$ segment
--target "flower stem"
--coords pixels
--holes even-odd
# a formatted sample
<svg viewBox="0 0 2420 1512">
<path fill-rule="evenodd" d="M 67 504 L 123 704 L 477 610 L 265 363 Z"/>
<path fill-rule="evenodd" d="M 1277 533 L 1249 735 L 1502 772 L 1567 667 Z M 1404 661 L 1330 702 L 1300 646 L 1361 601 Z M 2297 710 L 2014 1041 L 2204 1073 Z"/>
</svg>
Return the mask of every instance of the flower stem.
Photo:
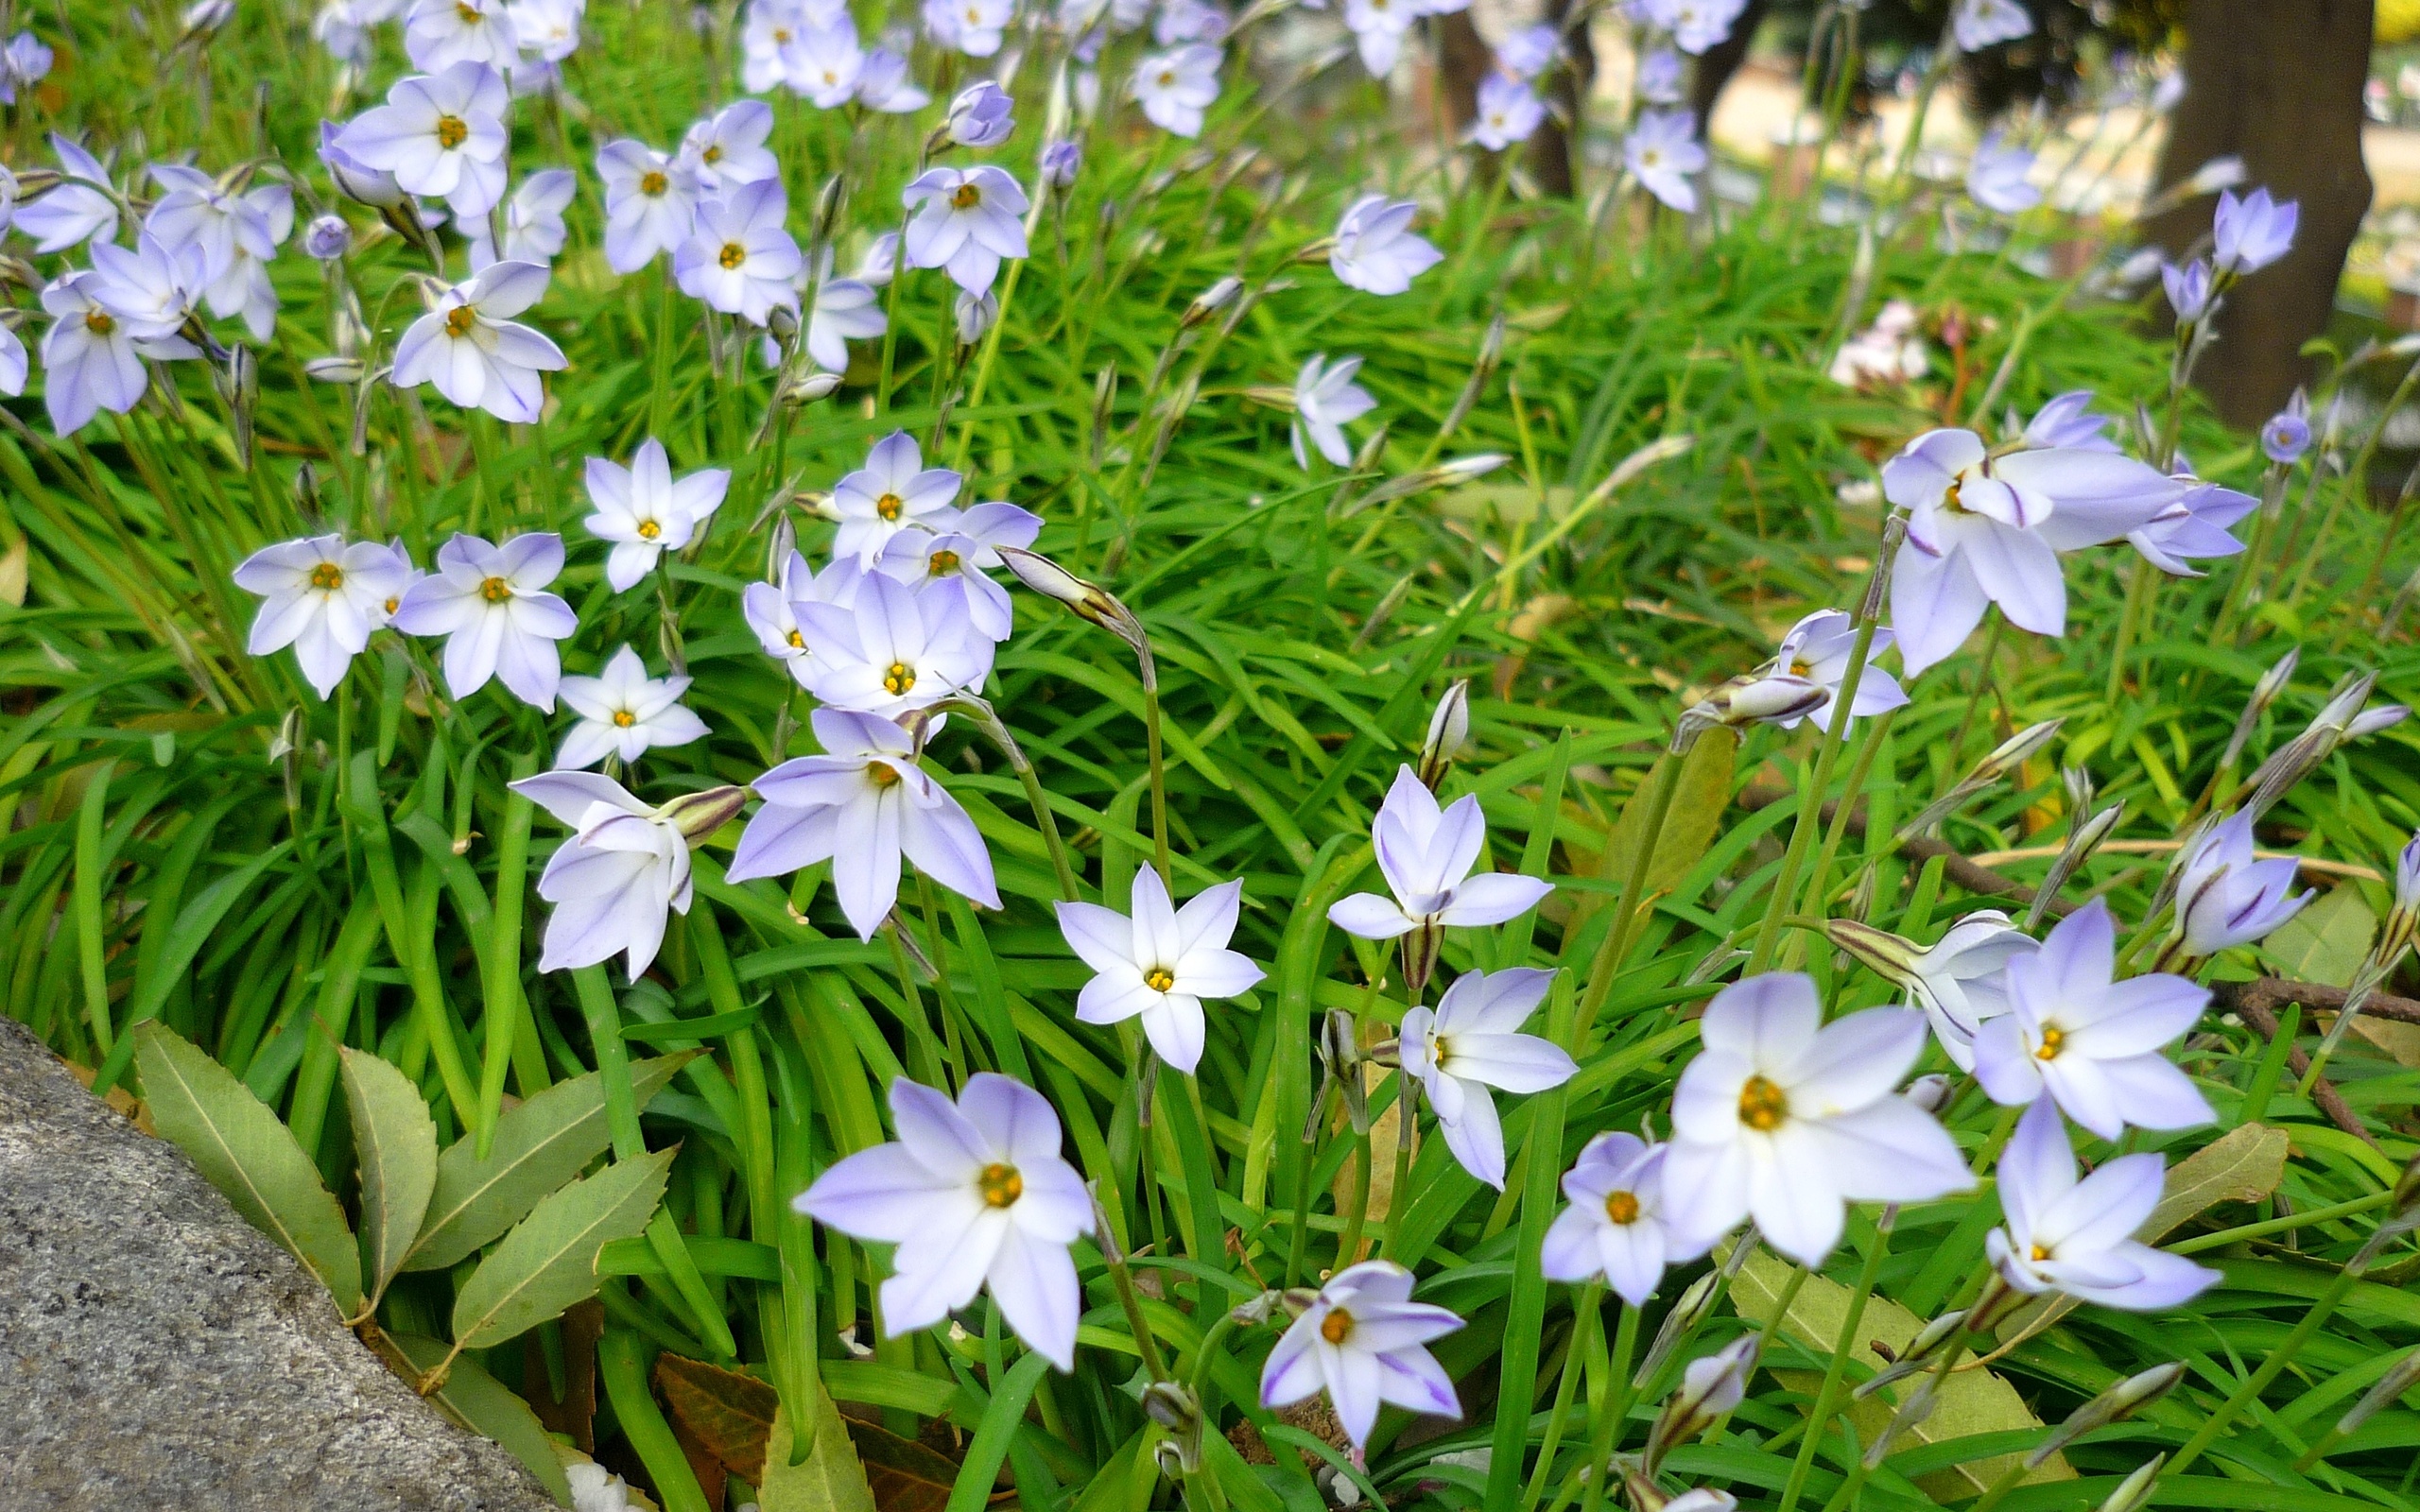
<svg viewBox="0 0 2420 1512">
<path fill-rule="evenodd" d="M 1559 1445 L 1585 1355 L 1593 1350 L 1601 1330 L 1602 1280 L 1594 1278 L 1585 1284 L 1575 1305 L 1574 1331 L 1565 1350 L 1555 1398 L 1533 1472 L 1522 1498 L 1522 1508 L 1534 1508 L 1542 1495 Z"/>
<path fill-rule="evenodd" d="M 1788 1481 L 1780 1503 L 1780 1512 L 1794 1512 L 1817 1450 L 1834 1408 L 1835 1399 L 1869 1298 L 1872 1295 L 1881 1263 L 1888 1251 L 1891 1232 L 1890 1214 L 1887 1209 L 1873 1246 L 1865 1258 Z"/>
<path fill-rule="evenodd" d="M 1396 1099 L 1397 1126 L 1392 1182 L 1388 1195 L 1387 1234 L 1385 1251 L 1389 1258 L 1399 1258 L 1404 1219 L 1409 1206 L 1407 1191 L 1416 1128 L 1416 1103 L 1409 1074 L 1398 1069 Z"/>
<path fill-rule="evenodd" d="M 2348 1265 L 2327 1286 L 2293 1331 L 2208 1418 L 2162 1471 L 2163 1477 L 2179 1474 L 2208 1450 L 2237 1416 L 2276 1379 L 2345 1297 L 2359 1280 L 2360 1271 Z"/>
<path fill-rule="evenodd" d="M 1802 796 L 1790 838 L 1765 915 L 1742 974 L 1743 978 L 1763 972 L 1772 956 L 1783 919 L 1794 903 L 1799 877 L 1816 832 L 1824 795 L 1828 790 L 1848 721 L 1838 717 L 1824 732 L 1809 784 Z M 1877 616 L 1861 613 L 1847 666 L 1834 700 L 1837 710 L 1853 709 L 1877 628 Z"/>
<path fill-rule="evenodd" d="M 1646 816 L 1624 886 L 1615 906 L 1619 909 L 1591 963 L 1586 986 L 1577 1008 L 1571 1042 L 1566 1048 L 1577 1057 L 1584 1046 L 1596 1017 L 1610 995 L 1615 978 L 1630 944 L 1632 921 L 1637 917 L 1652 857 L 1668 820 L 1686 756 L 1683 752 L 1667 751 L 1654 774 Z"/>
<path fill-rule="evenodd" d="M 1630 1378 L 1630 1363 L 1634 1350 L 1639 1322 L 1639 1310 L 1625 1303 L 1621 1308 L 1608 1382 L 1608 1400 L 1599 1404 L 1585 1465 L 1588 1474 L 1588 1490 L 1583 1512 L 1597 1512 L 1601 1505 L 1608 1467 L 1635 1392 Z M 1568 1498 L 1559 1494 L 1553 1511 L 1559 1512 Z"/>
</svg>

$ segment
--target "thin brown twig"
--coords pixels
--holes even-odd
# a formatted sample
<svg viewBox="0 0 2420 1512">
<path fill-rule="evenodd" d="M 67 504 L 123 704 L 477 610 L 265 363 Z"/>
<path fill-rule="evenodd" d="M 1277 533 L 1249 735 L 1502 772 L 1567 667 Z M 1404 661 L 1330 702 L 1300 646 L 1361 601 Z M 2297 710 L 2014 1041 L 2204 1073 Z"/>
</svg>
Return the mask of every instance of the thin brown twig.
<svg viewBox="0 0 2420 1512">
<path fill-rule="evenodd" d="M 2244 1022 L 2273 1040 L 2281 1029 L 2272 1005 L 2283 1002 L 2302 1002 L 2304 993 L 2332 990 L 2339 1005 L 2344 997 L 2341 990 L 2265 977 L 2250 983 L 2214 983 L 2214 997 L 2220 1005 L 2231 1008 Z M 2321 1076 L 2312 1087 L 2313 1101 L 2339 1128 L 2376 1147 L 2378 1143 L 2330 1082 Z M 2299 1078 L 2309 1071 L 2309 1058 L 2301 1049 L 2289 1047 L 2290 1069 Z M 2270 988 L 2291 989 L 2273 993 Z"/>
</svg>

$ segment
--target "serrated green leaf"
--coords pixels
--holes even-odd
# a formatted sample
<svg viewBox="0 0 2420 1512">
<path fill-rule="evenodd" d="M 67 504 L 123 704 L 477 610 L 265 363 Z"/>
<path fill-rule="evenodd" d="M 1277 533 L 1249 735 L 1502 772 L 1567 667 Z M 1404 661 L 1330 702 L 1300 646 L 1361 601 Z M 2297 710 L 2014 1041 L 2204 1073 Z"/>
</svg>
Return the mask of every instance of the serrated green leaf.
<svg viewBox="0 0 2420 1512">
<path fill-rule="evenodd" d="M 435 1125 L 417 1088 L 398 1069 L 372 1055 L 342 1046 L 340 1070 L 357 1153 L 361 1193 L 361 1229 L 369 1269 L 368 1282 L 372 1308 L 399 1269 L 424 1218 L 435 1181 L 439 1156 Z"/>
<path fill-rule="evenodd" d="M 546 1196 L 506 1237 L 459 1289 L 453 1312 L 453 1333 L 462 1349 L 484 1348 L 511 1338 L 596 1293 L 596 1260 L 605 1244 L 643 1232 L 660 1202 L 674 1151 L 666 1150 L 621 1161 Z"/>
<path fill-rule="evenodd" d="M 450 1267 L 505 1232 L 544 1196 L 573 1178 L 610 1145 L 601 1075 L 593 1073 L 557 1084 L 501 1116 L 491 1153 L 482 1160 L 469 1136 L 449 1146 L 438 1160 L 436 1182 L 423 1225 L 400 1268 L 414 1271 Z M 642 1108 L 695 1053 L 633 1061 L 631 1070 L 637 1104 Z"/>
<path fill-rule="evenodd" d="M 504 1385 L 468 1356 L 454 1356 L 444 1382 L 428 1398 L 461 1426 L 500 1445 L 521 1462 L 561 1505 L 573 1506 L 574 1499 L 562 1464 L 544 1427 L 526 1400 Z M 424 1374 L 448 1358 L 450 1349 L 441 1342 L 420 1335 L 389 1334 L 389 1343 Z"/>
<path fill-rule="evenodd" d="M 233 1075 L 199 1050 L 156 1022 L 136 1026 L 136 1060 L 154 1125 L 163 1136 L 182 1148 L 202 1173 L 248 1220 L 276 1240 L 327 1286 L 339 1309 L 348 1318 L 359 1312 L 362 1297 L 359 1252 L 340 1207 L 322 1182 L 317 1168 L 284 1123 Z"/>
</svg>

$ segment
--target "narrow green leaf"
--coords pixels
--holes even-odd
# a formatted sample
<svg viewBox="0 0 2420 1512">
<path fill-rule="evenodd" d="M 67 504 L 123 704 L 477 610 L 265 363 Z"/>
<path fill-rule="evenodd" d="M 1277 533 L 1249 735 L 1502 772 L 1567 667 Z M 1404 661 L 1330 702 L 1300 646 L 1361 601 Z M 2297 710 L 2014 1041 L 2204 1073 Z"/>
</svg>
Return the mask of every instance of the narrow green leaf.
<svg viewBox="0 0 2420 1512">
<path fill-rule="evenodd" d="M 998 1381 L 970 1445 L 945 1512 L 976 1512 L 986 1505 L 995 1479 L 1037 1383 L 1050 1364 L 1040 1353 L 1028 1353 Z"/>
<path fill-rule="evenodd" d="M 436 1177 L 439 1156 L 435 1125 L 416 1086 L 395 1067 L 368 1053 L 345 1047 L 341 1051 L 342 1080 L 359 1163 L 362 1233 L 370 1267 L 368 1280 L 372 1308 L 399 1269 L 425 1216 Z"/>
<path fill-rule="evenodd" d="M 610 1135 L 601 1077 L 593 1072 L 550 1088 L 500 1117 L 492 1154 L 482 1159 L 468 1136 L 447 1148 L 438 1160 L 436 1182 L 422 1229 L 401 1264 L 404 1270 L 448 1268 L 506 1231 L 543 1197 L 575 1177 L 609 1146 Z M 634 1062 L 631 1069 L 636 1100 L 643 1108 L 690 1057 L 675 1055 Z"/>
<path fill-rule="evenodd" d="M 616 1163 L 544 1198 L 478 1267 L 457 1295 L 452 1322 L 456 1344 L 466 1349 L 484 1348 L 513 1337 L 596 1293 L 596 1260 L 605 1244 L 643 1232 L 662 1197 L 674 1151 L 666 1150 Z"/>
<path fill-rule="evenodd" d="M 562 1506 L 575 1504 L 562 1464 L 543 1425 L 526 1400 L 507 1387 L 468 1356 L 455 1356 L 444 1383 L 428 1398 L 464 1428 L 491 1439 L 514 1455 Z M 420 1335 L 389 1334 L 389 1343 L 424 1374 L 447 1358 L 450 1349 L 444 1343 Z"/>
<path fill-rule="evenodd" d="M 349 1318 L 359 1312 L 362 1297 L 359 1252 L 341 1210 L 293 1135 L 271 1110 L 214 1059 L 157 1022 L 137 1026 L 135 1057 L 155 1125 L 163 1136 L 182 1148 L 202 1173 L 250 1222 L 274 1238 L 328 1287 L 340 1312 Z"/>
</svg>

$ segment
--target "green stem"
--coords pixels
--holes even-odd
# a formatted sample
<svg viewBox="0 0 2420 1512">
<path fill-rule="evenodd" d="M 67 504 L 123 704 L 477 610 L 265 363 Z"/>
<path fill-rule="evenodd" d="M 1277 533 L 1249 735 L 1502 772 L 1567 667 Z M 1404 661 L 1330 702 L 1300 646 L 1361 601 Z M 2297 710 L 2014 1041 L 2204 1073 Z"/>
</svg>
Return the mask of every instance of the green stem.
<svg viewBox="0 0 2420 1512">
<path fill-rule="evenodd" d="M 1809 785 L 1801 798 L 1790 838 L 1765 914 L 1742 976 L 1754 976 L 1765 970 L 1777 944 L 1782 922 L 1795 901 L 1799 877 L 1816 832 L 1824 795 L 1828 792 L 1848 721 L 1836 718 L 1824 733 Z M 1835 698 L 1836 708 L 1853 709 L 1878 625 L 1876 617 L 1866 616 L 1858 624 L 1849 661 Z"/>
<path fill-rule="evenodd" d="M 1534 1508 L 1544 1492 L 1582 1371 L 1582 1357 L 1593 1349 L 1601 1329 L 1601 1299 L 1603 1287 L 1601 1279 L 1592 1279 L 1585 1284 L 1575 1305 L 1574 1330 L 1561 1369 L 1555 1398 L 1533 1472 L 1521 1500 L 1523 1509 Z"/>
<path fill-rule="evenodd" d="M 1888 1251 L 1891 1229 L 1886 1216 L 1870 1252 L 1866 1256 L 1813 1407 L 1780 1503 L 1780 1512 L 1793 1512 L 1834 1407 L 1834 1395 L 1838 1391 L 1881 1263 Z"/>
<path fill-rule="evenodd" d="M 2360 1277 L 2348 1268 L 2339 1273 L 2290 1333 L 2234 1392 L 2204 1421 L 2162 1471 L 2162 1478 L 2179 1475 L 2213 1445 L 2236 1417 L 2279 1376 L 2353 1288 Z"/>
<path fill-rule="evenodd" d="M 1590 965 L 1587 984 L 1579 1004 L 1571 1044 L 1565 1047 L 1577 1057 L 1584 1047 L 1595 1020 L 1609 995 L 1631 939 L 1633 920 L 1637 918 L 1653 853 L 1668 820 L 1686 754 L 1668 750 L 1655 770 L 1646 816 L 1625 884 L 1615 906 L 1619 909 Z"/>
<path fill-rule="evenodd" d="M 1602 1504 L 1606 1473 L 1634 1395 L 1634 1387 L 1630 1379 L 1630 1363 L 1634 1350 L 1639 1323 L 1639 1310 L 1625 1303 L 1621 1309 L 1608 1383 L 1609 1400 L 1599 1404 L 1593 1428 L 1588 1458 L 1584 1467 L 1588 1475 L 1588 1487 L 1582 1512 L 1598 1512 Z M 1569 1497 L 1559 1493 L 1551 1512 L 1560 1512 Z"/>
</svg>

